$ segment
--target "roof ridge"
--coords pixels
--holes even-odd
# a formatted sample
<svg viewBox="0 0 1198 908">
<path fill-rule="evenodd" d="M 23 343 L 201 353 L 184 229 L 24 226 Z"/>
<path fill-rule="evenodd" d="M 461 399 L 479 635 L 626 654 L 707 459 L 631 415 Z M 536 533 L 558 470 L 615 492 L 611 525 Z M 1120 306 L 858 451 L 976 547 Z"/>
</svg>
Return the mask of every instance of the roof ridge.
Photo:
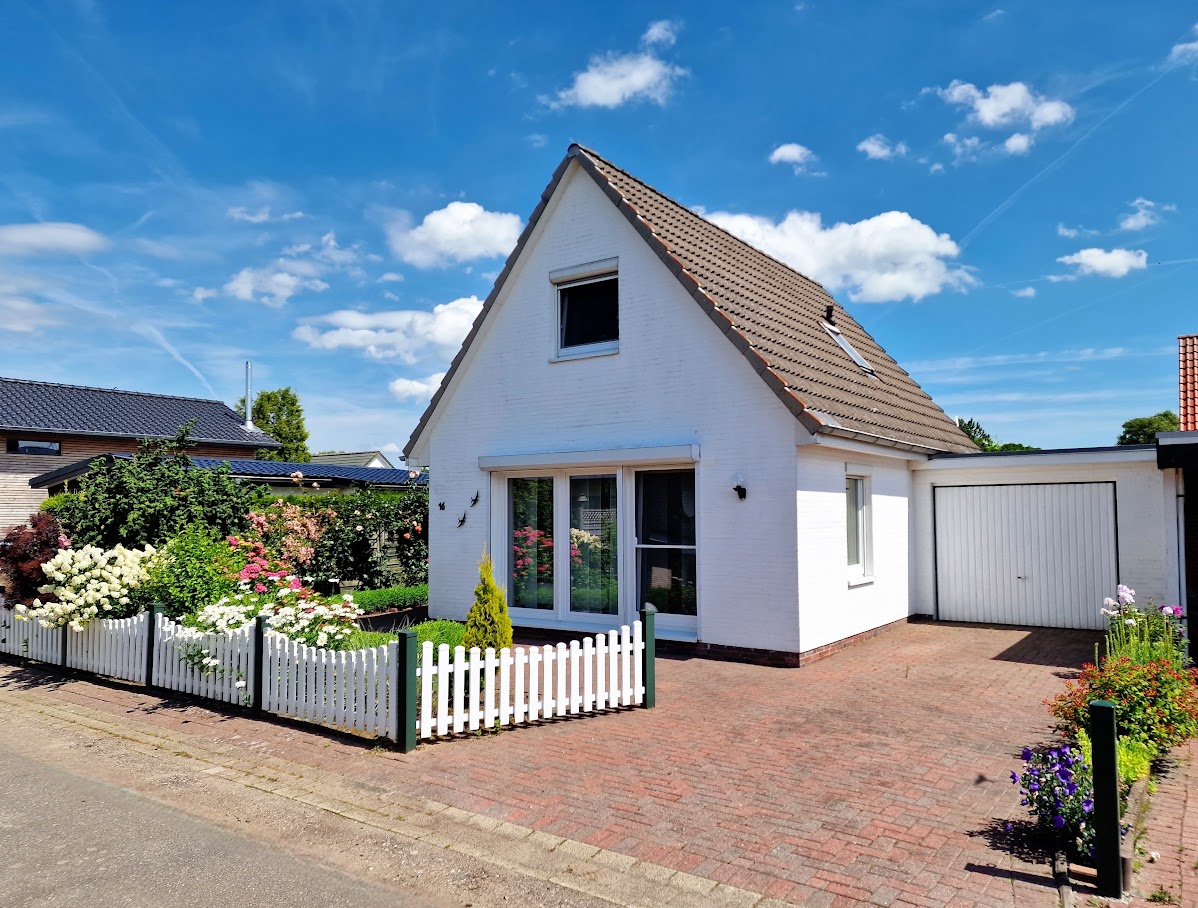
<svg viewBox="0 0 1198 908">
<path fill-rule="evenodd" d="M 831 294 L 822 283 L 754 245 L 681 203 L 668 194 L 660 190 L 606 158 L 597 152 L 578 143 L 573 143 L 577 148 L 589 156 L 618 171 L 632 181 L 638 183 L 670 203 L 687 212 L 735 242 L 764 257 L 818 287 L 826 293 Z M 833 298 L 834 302 L 843 310 L 844 306 Z"/>
<path fill-rule="evenodd" d="M 89 386 L 32 379 L 13 378 L 0 376 L 0 382 L 7 382 L 90 391 L 121 394 L 135 396 L 200 402 L 221 405 L 235 413 L 235 410 L 222 400 L 210 398 L 202 398 L 180 395 L 165 394 L 95 386 Z"/>
</svg>

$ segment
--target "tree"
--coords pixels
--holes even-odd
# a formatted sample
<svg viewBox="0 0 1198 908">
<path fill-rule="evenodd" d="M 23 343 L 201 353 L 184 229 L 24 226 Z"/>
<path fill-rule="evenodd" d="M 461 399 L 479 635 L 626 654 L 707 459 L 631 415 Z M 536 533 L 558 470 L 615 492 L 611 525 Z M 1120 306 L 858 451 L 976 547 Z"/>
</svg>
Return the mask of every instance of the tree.
<svg viewBox="0 0 1198 908">
<path fill-rule="evenodd" d="M 503 589 L 499 587 L 494 578 L 492 560 L 485 550 L 479 566 L 480 583 L 475 590 L 475 602 L 468 613 L 463 645 L 468 650 L 472 647 L 501 649 L 512 645 L 513 637 L 512 626 Z"/>
<path fill-rule="evenodd" d="M 252 416 L 255 426 L 269 434 L 282 444 L 282 448 L 276 451 L 262 449 L 257 452 L 257 459 L 287 462 L 307 463 L 311 461 L 311 455 L 307 446 L 309 434 L 306 428 L 302 406 L 296 393 L 291 387 L 259 392 L 254 398 Z M 245 396 L 239 400 L 236 409 L 239 415 L 245 416 Z"/>
<path fill-rule="evenodd" d="M 1040 450 L 1039 448 L 1018 443 L 997 443 L 977 420 L 957 418 L 957 426 L 984 452 L 999 452 Z"/>
<path fill-rule="evenodd" d="M 1180 423 L 1177 414 L 1169 410 L 1164 410 L 1152 416 L 1135 418 L 1126 421 L 1122 426 L 1122 432 L 1118 438 L 1116 444 L 1122 446 L 1126 445 L 1155 444 L 1157 432 L 1175 432 L 1180 430 Z"/>
<path fill-rule="evenodd" d="M 133 549 L 149 544 L 159 546 L 191 524 L 203 524 L 220 537 L 242 531 L 251 502 L 265 489 L 238 482 L 226 462 L 211 470 L 195 468 L 186 451 L 192 446 L 189 423 L 171 440 L 144 440 L 130 459 L 106 457 L 97 458 L 79 481 L 79 493 L 60 496 L 53 513 L 77 547 L 90 544 L 107 550 L 119 543 Z"/>
</svg>

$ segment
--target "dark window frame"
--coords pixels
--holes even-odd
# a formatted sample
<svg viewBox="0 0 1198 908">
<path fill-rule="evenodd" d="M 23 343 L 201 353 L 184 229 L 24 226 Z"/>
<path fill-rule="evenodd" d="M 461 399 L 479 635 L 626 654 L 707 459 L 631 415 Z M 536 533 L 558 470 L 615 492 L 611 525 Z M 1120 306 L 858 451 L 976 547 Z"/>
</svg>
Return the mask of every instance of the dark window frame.
<svg viewBox="0 0 1198 908">
<path fill-rule="evenodd" d="M 557 344 L 559 356 L 572 356 L 617 351 L 619 346 L 619 279 L 618 272 L 609 272 L 555 284 L 557 320 Z M 608 283 L 614 286 L 614 333 L 611 329 L 607 333 L 615 336 L 605 336 L 595 340 L 587 340 L 583 342 L 567 343 L 568 315 L 568 293 L 572 288 Z"/>
<path fill-rule="evenodd" d="M 6 453 L 22 456 L 61 456 L 61 441 L 45 439 L 9 437 L 6 440 Z M 23 444 L 27 445 L 31 443 L 46 445 L 51 445 L 54 447 L 38 450 L 20 450 Z"/>
</svg>

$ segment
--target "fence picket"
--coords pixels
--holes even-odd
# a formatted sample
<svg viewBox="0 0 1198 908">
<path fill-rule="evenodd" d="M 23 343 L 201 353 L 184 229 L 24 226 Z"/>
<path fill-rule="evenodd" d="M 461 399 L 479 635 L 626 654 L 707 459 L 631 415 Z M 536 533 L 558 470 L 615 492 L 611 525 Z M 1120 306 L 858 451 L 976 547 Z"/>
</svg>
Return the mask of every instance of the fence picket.
<svg viewBox="0 0 1198 908">
<path fill-rule="evenodd" d="M 608 690 L 606 682 L 606 666 L 607 662 L 606 649 L 606 636 L 598 633 L 595 637 L 596 655 L 596 709 L 600 711 L 606 708 Z"/>
<path fill-rule="evenodd" d="M 511 718 L 510 689 L 512 658 L 511 648 L 505 647 L 499 652 L 499 707 L 498 722 L 500 727 L 506 727 Z"/>
<path fill-rule="evenodd" d="M 630 705 L 632 689 L 631 680 L 631 670 L 632 652 L 629 625 L 623 625 L 620 630 L 621 650 L 621 705 L 626 707 Z"/>
<path fill-rule="evenodd" d="M 483 718 L 484 728 L 489 730 L 494 728 L 496 722 L 495 683 L 495 676 L 497 664 L 496 654 L 494 648 L 488 647 L 485 652 L 484 665 L 484 711 Z"/>
<path fill-rule="evenodd" d="M 469 685 L 469 694 L 468 727 L 470 731 L 478 731 L 481 719 L 480 684 L 481 661 L 479 647 L 472 647 L 469 651 L 468 681 Z"/>
<path fill-rule="evenodd" d="M 570 645 L 570 688 L 569 711 L 571 715 L 578 715 L 581 700 L 580 695 L 580 680 L 579 675 L 581 651 L 577 640 L 571 640 Z"/>
<path fill-rule="evenodd" d="M 537 647 L 530 647 L 528 655 L 529 662 L 528 683 L 528 722 L 534 722 L 541 716 L 541 702 L 538 696 L 539 688 L 540 665 L 542 657 L 542 650 Z"/>
<path fill-rule="evenodd" d="M 616 708 L 619 704 L 619 644 L 617 631 L 613 629 L 608 634 L 608 656 L 609 660 L 608 671 L 609 692 L 608 699 L 608 708 Z"/>
<path fill-rule="evenodd" d="M 525 698 L 525 684 L 528 659 L 525 649 L 518 646 L 515 650 L 514 674 L 515 680 L 514 703 L 514 724 L 521 724 L 526 720 L 527 712 L 527 702 Z"/>
<path fill-rule="evenodd" d="M 564 717 L 567 713 L 568 706 L 567 693 L 567 648 L 565 643 L 558 642 L 555 655 L 557 668 L 556 675 L 556 695 L 557 717 Z"/>
<path fill-rule="evenodd" d="M 633 696 L 632 701 L 634 705 L 641 706 L 644 701 L 643 655 L 644 649 L 643 629 L 641 621 L 637 620 L 633 624 Z"/>
<path fill-rule="evenodd" d="M 464 646 L 458 645 L 454 650 L 453 677 L 453 713 L 452 720 L 453 732 L 457 734 L 463 731 L 466 716 L 465 699 L 466 677 L 466 652 Z"/>
<path fill-rule="evenodd" d="M 420 712 L 421 720 L 419 735 L 421 739 L 432 737 L 433 719 L 432 711 L 434 680 L 434 668 L 433 657 L 434 647 L 432 641 L 426 641 L 422 644 L 419 673 L 420 695 Z"/>
<path fill-rule="evenodd" d="M 448 703 L 450 683 L 449 667 L 450 649 L 448 643 L 443 643 L 438 646 L 437 687 L 437 736 L 445 736 L 448 732 Z"/>
</svg>

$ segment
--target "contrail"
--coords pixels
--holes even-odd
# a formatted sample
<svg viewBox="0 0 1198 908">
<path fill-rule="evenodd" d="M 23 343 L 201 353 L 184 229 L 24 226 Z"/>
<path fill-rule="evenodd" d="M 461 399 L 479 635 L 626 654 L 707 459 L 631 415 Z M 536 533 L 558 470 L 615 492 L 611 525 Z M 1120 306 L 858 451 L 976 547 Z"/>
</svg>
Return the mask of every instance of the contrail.
<svg viewBox="0 0 1198 908">
<path fill-rule="evenodd" d="M 969 231 L 960 242 L 960 247 L 965 248 L 979 232 L 1008 210 L 1025 191 L 1055 169 L 1095 132 L 1142 94 L 1162 79 L 1171 69 L 1165 68 L 1153 79 L 1126 99 L 1088 130 L 1071 146 L 1016 190 Z"/>
</svg>

